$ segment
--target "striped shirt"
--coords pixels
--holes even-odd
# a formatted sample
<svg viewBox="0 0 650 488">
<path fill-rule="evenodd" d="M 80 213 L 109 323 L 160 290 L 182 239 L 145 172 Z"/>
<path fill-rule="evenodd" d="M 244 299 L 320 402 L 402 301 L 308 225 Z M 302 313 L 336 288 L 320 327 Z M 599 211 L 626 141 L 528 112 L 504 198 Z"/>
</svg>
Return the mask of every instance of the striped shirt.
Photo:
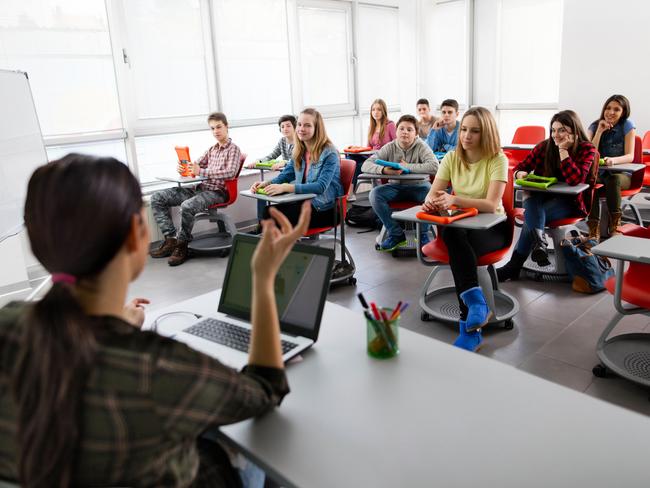
<svg viewBox="0 0 650 488">
<path fill-rule="evenodd" d="M 182 344 L 148 331 L 142 331 L 115 317 L 88 317 L 88 325 L 96 331 L 98 350 L 83 396 L 80 454 L 72 485 L 77 486 L 152 486 L 167 487 L 188 486 L 195 478 L 200 464 L 195 444 L 197 437 L 208 428 L 232 423 L 258 415 L 278 405 L 289 390 L 284 371 L 272 368 L 249 366 L 238 372 Z M 17 409 L 11 393 L 11 379 L 20 349 L 21 326 L 18 320 L 24 305 L 14 303 L 0 310 L 0 479 L 15 480 L 17 451 L 16 442 Z"/>
<path fill-rule="evenodd" d="M 261 161 L 267 161 L 275 159 L 279 156 L 284 160 L 288 161 L 292 159 L 294 144 L 288 142 L 285 137 L 281 137 L 276 146 L 270 154 L 261 159 Z"/>
<path fill-rule="evenodd" d="M 239 171 L 241 163 L 241 152 L 238 146 L 229 138 L 227 142 L 222 146 L 218 143 L 213 146 L 204 153 L 196 162 L 201 168 L 199 175 L 209 179 L 201 183 L 201 190 L 221 191 L 226 192 L 224 180 L 228 180 L 236 177 Z"/>
</svg>

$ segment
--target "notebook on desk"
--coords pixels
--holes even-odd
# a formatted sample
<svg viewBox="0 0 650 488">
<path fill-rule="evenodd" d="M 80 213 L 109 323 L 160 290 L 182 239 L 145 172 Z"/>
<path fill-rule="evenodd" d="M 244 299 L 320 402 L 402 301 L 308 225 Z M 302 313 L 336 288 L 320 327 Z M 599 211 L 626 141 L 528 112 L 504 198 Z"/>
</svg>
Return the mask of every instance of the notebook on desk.
<svg viewBox="0 0 650 488">
<path fill-rule="evenodd" d="M 259 238 L 251 235 L 237 234 L 234 238 L 218 306 L 213 317 L 203 317 L 190 326 L 186 324 L 171 337 L 232 367 L 239 369 L 248 363 L 248 350 L 251 327 L 251 276 L 250 263 Z M 334 250 L 311 245 L 296 244 L 280 268 L 275 281 L 276 304 L 280 323 L 283 358 L 285 362 L 313 345 L 317 341 L 334 258 Z"/>
</svg>

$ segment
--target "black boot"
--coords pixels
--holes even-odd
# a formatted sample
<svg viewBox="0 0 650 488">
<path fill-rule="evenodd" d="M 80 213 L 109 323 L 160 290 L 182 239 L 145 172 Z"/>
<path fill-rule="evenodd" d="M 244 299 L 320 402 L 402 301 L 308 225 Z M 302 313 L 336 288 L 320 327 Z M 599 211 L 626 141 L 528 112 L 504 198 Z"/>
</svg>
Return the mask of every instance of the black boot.
<svg viewBox="0 0 650 488">
<path fill-rule="evenodd" d="M 509 262 L 504 266 L 496 270 L 497 276 L 499 282 L 503 282 L 509 280 L 519 280 L 521 270 L 528 256 L 521 255 L 516 251 L 514 251 Z"/>
<path fill-rule="evenodd" d="M 540 229 L 531 229 L 531 233 L 533 240 L 533 247 L 531 255 L 531 258 L 538 266 L 543 267 L 550 266 L 550 262 L 548 258 L 548 253 L 547 249 L 548 245 L 544 231 Z"/>
</svg>

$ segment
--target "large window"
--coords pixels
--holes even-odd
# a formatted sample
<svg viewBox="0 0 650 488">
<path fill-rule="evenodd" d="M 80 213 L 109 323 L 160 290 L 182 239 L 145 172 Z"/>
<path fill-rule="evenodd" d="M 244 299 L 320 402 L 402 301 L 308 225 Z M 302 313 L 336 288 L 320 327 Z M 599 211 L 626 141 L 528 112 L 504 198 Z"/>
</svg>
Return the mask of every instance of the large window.
<svg viewBox="0 0 650 488">
<path fill-rule="evenodd" d="M 215 4 L 217 57 L 218 63 L 220 96 L 223 110 L 231 120 L 273 118 L 285 113 L 291 113 L 291 90 L 285 0 L 222 0 Z"/>
<path fill-rule="evenodd" d="M 500 39 L 499 104 L 522 104 L 557 103 L 559 95 L 563 0 L 502 0 Z"/>
<path fill-rule="evenodd" d="M 302 98 L 304 106 L 315 106 L 328 113 L 353 109 L 354 96 L 352 62 L 351 21 L 351 6 L 348 2 L 301 1 L 298 5 L 299 46 L 302 84 Z"/>
<path fill-rule="evenodd" d="M 47 2 L 20 0 L 3 0 L 0 15 L 0 68 L 21 70 L 28 73 L 43 136 L 78 134 L 112 130 L 122 128 L 104 0 L 52 0 Z"/>
<path fill-rule="evenodd" d="M 372 101 L 378 98 L 382 99 L 390 106 L 399 106 L 400 86 L 400 73 L 398 69 L 384 69 L 388 66 L 397 66 L 399 62 L 399 12 L 397 8 L 366 5 L 360 5 L 358 19 L 358 64 L 359 98 L 361 112 L 369 111 Z"/>
</svg>

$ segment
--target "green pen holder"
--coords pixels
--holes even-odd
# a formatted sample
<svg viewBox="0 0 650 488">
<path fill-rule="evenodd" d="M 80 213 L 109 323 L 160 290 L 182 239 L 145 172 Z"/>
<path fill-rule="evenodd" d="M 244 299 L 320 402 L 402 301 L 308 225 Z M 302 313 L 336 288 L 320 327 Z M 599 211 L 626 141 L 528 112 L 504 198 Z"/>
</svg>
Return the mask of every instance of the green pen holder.
<svg viewBox="0 0 650 488">
<path fill-rule="evenodd" d="M 382 321 L 370 320 L 366 317 L 367 333 L 367 354 L 373 358 L 384 359 L 388 359 L 396 356 L 399 352 L 399 328 L 400 316 L 393 320 L 388 320 L 387 325 Z M 389 316 L 393 309 L 385 308 L 382 310 Z"/>
</svg>

